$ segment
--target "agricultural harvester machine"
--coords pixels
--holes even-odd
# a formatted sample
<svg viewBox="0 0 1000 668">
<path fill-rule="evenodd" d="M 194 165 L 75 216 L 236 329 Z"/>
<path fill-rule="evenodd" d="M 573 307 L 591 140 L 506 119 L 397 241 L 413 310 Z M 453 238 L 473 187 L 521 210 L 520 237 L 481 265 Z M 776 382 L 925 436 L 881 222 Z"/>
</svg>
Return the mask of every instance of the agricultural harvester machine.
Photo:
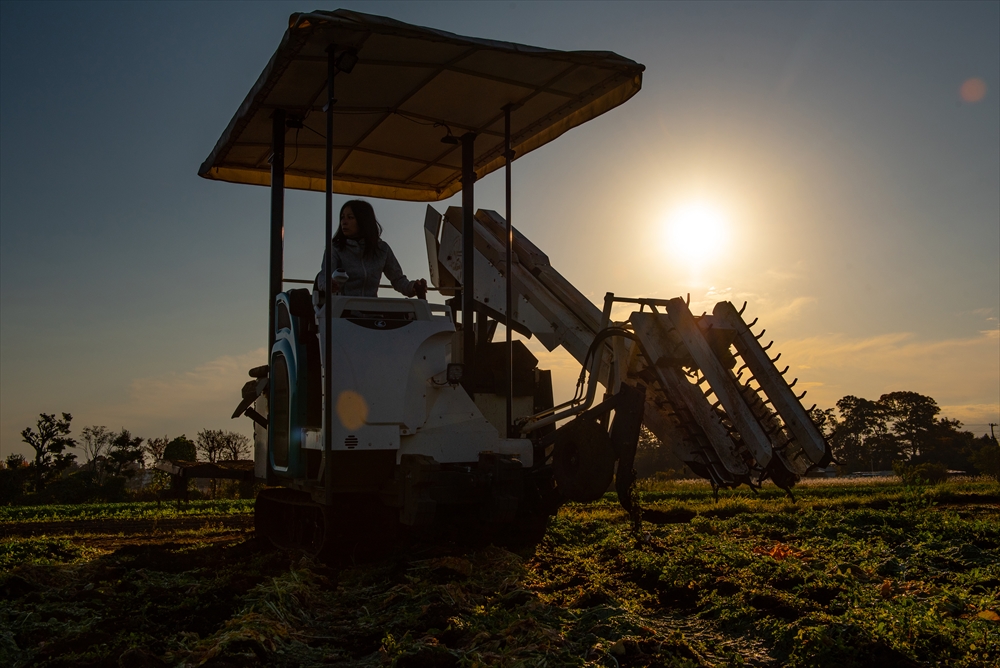
<svg viewBox="0 0 1000 668">
<path fill-rule="evenodd" d="M 697 317 L 684 299 L 625 298 L 608 293 L 599 309 L 552 267 L 546 255 L 511 225 L 511 165 L 517 158 L 630 99 L 640 88 L 644 66 L 610 52 L 563 52 L 457 35 L 339 9 L 294 15 L 276 52 L 200 170 L 204 178 L 271 186 L 269 364 L 252 370 L 234 417 L 247 415 L 255 421 L 255 476 L 269 485 L 256 497 L 257 532 L 279 545 L 315 551 L 344 540 L 371 539 L 393 527 L 426 527 L 464 518 L 482 526 L 536 527 L 564 501 L 592 502 L 614 488 L 623 507 L 637 517 L 632 490 L 637 439 L 643 424 L 716 489 L 759 485 L 768 478 L 788 490 L 807 470 L 829 462 L 829 448 L 789 383 L 737 309 L 728 301 Z M 332 193 L 427 202 L 443 200 L 461 191 L 461 205 L 440 213 L 428 205 L 423 225 L 431 282 L 445 302 L 335 295 L 331 276 L 319 277 L 313 288 L 285 289 L 285 283 L 314 283 L 283 276 L 284 188 L 326 192 L 326 249 L 331 252 L 335 212 Z M 556 406 L 549 374 L 513 332 L 568 351 L 582 367 L 575 397 Z M 474 207 L 474 181 L 502 167 L 506 169 L 506 216 Z M 616 303 L 634 309 L 624 322 L 610 319 Z M 497 325 L 504 325 L 505 341 L 493 341 Z"/>
</svg>

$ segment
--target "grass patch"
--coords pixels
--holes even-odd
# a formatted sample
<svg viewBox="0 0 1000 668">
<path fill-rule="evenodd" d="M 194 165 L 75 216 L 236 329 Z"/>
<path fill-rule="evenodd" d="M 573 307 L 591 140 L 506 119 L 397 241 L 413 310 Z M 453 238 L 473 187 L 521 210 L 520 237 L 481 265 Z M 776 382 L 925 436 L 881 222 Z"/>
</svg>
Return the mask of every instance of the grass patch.
<svg viewBox="0 0 1000 668">
<path fill-rule="evenodd" d="M 175 503 L 139 502 L 82 504 L 74 505 L 8 506 L 0 507 L 0 523 L 13 522 L 50 522 L 80 520 L 134 520 L 180 518 L 207 515 L 239 515 L 252 514 L 254 501 L 249 499 L 209 500 L 193 501 L 178 507 Z"/>
</svg>

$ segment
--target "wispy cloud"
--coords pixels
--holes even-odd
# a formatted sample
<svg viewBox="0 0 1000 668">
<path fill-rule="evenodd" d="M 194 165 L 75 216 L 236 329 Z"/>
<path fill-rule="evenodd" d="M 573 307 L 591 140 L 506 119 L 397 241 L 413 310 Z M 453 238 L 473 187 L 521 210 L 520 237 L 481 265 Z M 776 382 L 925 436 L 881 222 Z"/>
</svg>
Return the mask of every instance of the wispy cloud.
<svg viewBox="0 0 1000 668">
<path fill-rule="evenodd" d="M 989 326 L 994 327 L 1000 322 L 994 314 L 994 309 L 989 307 L 981 308 L 971 311 L 972 315 L 978 316 L 984 319 Z"/>
<path fill-rule="evenodd" d="M 797 316 L 807 307 L 817 302 L 816 297 L 806 296 L 801 296 L 793 298 L 789 301 L 775 305 L 762 314 L 762 318 L 767 322 L 783 322 Z"/>
<path fill-rule="evenodd" d="M 186 371 L 136 379 L 130 384 L 127 401 L 102 411 L 109 427 L 127 425 L 134 433 L 146 436 L 164 433 L 174 436 L 184 433 L 190 436 L 205 428 L 221 428 L 250 433 L 250 420 L 230 420 L 231 413 L 240 400 L 240 389 L 249 378 L 246 371 L 267 361 L 264 348 L 242 354 L 222 356 Z"/>
<path fill-rule="evenodd" d="M 776 323 L 785 322 L 799 317 L 803 310 L 819 301 L 814 296 L 802 295 L 785 298 L 776 298 L 764 295 L 744 292 L 736 292 L 731 288 L 718 289 L 712 286 L 701 298 L 692 300 L 691 309 L 697 312 L 706 311 L 711 312 L 717 302 L 722 301 L 731 301 L 739 309 L 746 300 L 749 309 L 745 316 L 748 322 L 756 317 L 772 326 Z"/>
</svg>

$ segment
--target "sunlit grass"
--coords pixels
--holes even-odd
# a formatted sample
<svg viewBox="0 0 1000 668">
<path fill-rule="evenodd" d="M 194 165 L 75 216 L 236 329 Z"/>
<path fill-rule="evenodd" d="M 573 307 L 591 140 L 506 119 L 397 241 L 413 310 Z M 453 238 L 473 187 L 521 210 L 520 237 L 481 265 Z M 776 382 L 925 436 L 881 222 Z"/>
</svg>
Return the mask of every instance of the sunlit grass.
<svg viewBox="0 0 1000 668">
<path fill-rule="evenodd" d="M 235 500 L 201 500 L 183 504 L 179 506 L 175 503 L 139 502 L 83 504 L 73 505 L 7 506 L 0 508 L 0 522 L 24 522 L 114 519 L 118 520 L 139 519 L 152 519 L 209 515 L 239 515 L 252 513 L 254 501 L 249 499 L 237 499 Z"/>
<path fill-rule="evenodd" d="M 997 664 L 1000 626 L 990 615 L 1000 610 L 1000 491 L 995 483 L 971 480 L 908 488 L 896 481 L 824 481 L 797 486 L 795 503 L 781 490 L 766 485 L 757 496 L 744 490 L 724 491 L 717 502 L 708 484 L 673 480 L 645 484 L 639 495 L 647 517 L 638 533 L 611 494 L 596 504 L 563 506 L 539 545 L 523 551 L 447 544 L 403 549 L 374 561 L 330 568 L 307 559 L 257 549 L 242 533 L 211 526 L 214 516 L 223 517 L 217 501 L 191 505 L 210 526 L 142 535 L 7 538 L 0 547 L 0 588 L 9 595 L 0 605 L 1 647 L 17 666 L 50 661 L 118 663 L 123 651 L 143 652 L 172 664 L 402 666 L 410 665 L 697 666 L 755 665 L 805 667 L 944 665 L 966 668 Z M 98 511 L 127 521 L 151 504 Z M 52 520 L 66 519 L 51 507 L 40 514 Z M 236 514 L 250 511 L 246 501 L 231 506 Z"/>
</svg>

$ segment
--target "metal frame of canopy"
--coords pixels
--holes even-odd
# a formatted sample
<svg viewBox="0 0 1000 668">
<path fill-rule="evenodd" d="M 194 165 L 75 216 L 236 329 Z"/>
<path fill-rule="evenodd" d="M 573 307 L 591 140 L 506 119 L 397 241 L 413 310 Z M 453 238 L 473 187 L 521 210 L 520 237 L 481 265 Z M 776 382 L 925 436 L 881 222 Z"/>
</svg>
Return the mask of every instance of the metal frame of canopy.
<svg viewBox="0 0 1000 668">
<path fill-rule="evenodd" d="M 407 200 L 437 201 L 453 195 L 461 186 L 463 218 L 462 312 L 465 377 L 471 380 L 475 375 L 474 280 L 474 181 L 504 165 L 506 192 L 506 320 L 512 309 L 511 161 L 627 100 L 641 88 L 642 65 L 608 52 L 562 52 L 503 42 L 470 38 L 348 10 L 292 15 L 282 42 L 199 172 L 204 178 L 271 186 L 268 355 L 274 347 L 274 302 L 283 285 L 284 188 L 288 187 L 325 192 L 326 254 L 333 256 L 333 192 Z M 419 70 L 418 85 L 403 90 L 400 98 L 387 107 L 337 106 L 336 87 L 337 73 L 349 75 L 359 63 L 370 73 Z M 291 171 L 286 167 L 286 135 L 289 129 L 306 127 L 321 136 L 325 170 L 321 189 L 316 168 Z M 400 152 L 397 156 L 367 144 L 396 115 L 417 121 L 405 139 L 423 133 L 423 154 Z M 345 151 L 334 143 L 334 116 L 339 113 L 347 119 L 368 114 L 373 122 Z M 455 99 L 457 112 L 434 115 L 407 105 L 432 93 L 459 96 L 465 84 L 471 92 Z M 332 377 L 324 368 L 324 452 L 331 452 Z M 507 430 L 511 429 L 511 328 L 506 326 Z M 383 164 L 388 172 L 395 164 L 423 163 L 408 179 L 386 178 L 377 166 Z M 351 157 L 355 152 L 380 156 L 373 171 L 351 170 Z M 312 111 L 325 111 L 325 136 L 304 123 Z M 502 142 L 476 151 L 476 137 L 501 135 L 498 122 L 503 121 Z M 333 342 L 326 336 L 324 358 L 330 365 Z M 349 78 L 354 96 L 370 93 Z M 500 103 L 483 113 L 483 101 L 478 95 Z M 331 331 L 331 310 L 325 310 L 325 329 Z M 427 140 L 428 132 L 437 134 L 437 150 Z M 332 294 L 332 278 L 327 271 L 325 292 Z M 270 120 L 270 143 L 260 142 Z M 455 149 L 460 149 L 460 167 L 454 164 Z M 438 173 L 438 181 L 432 183 L 425 175 Z M 325 89 L 325 105 L 315 106 Z M 522 110 L 515 128 L 513 111 Z M 438 54 L 438 61 L 424 56 L 425 52 Z M 327 487 L 327 502 L 332 502 L 332 488 Z M 338 149 L 343 153 L 338 163 L 333 156 Z M 456 138 L 452 127 L 466 131 Z M 397 58 L 409 52 L 410 60 Z M 327 455 L 328 470 L 334 461 Z"/>
</svg>

